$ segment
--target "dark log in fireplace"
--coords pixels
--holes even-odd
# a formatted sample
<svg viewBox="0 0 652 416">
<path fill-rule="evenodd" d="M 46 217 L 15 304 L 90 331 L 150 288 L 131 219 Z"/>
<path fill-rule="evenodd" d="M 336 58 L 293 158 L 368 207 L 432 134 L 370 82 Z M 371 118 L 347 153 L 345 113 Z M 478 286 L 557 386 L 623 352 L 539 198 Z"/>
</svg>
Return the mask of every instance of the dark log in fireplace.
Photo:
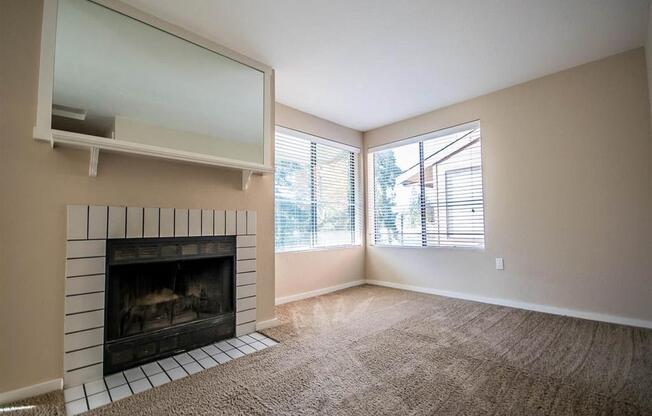
<svg viewBox="0 0 652 416">
<path fill-rule="evenodd" d="M 235 329 L 235 237 L 231 236 L 205 237 L 107 240 L 107 257 L 104 362 L 104 373 L 108 374 L 204 345 L 233 336 Z"/>
</svg>

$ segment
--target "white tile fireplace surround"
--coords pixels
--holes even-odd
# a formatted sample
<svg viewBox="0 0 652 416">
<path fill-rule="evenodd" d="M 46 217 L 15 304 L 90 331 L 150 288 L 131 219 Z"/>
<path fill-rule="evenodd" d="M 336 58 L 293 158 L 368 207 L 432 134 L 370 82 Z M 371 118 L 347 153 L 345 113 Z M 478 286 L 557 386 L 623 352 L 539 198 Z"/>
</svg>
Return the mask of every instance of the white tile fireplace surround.
<svg viewBox="0 0 652 416">
<path fill-rule="evenodd" d="M 235 309 L 236 337 L 255 332 L 256 326 L 256 212 L 249 211 L 101 206 L 69 205 L 67 212 L 67 243 L 65 275 L 64 360 L 64 384 L 67 388 L 103 378 L 106 256 L 106 239 L 177 237 L 236 236 L 236 305 Z"/>
</svg>

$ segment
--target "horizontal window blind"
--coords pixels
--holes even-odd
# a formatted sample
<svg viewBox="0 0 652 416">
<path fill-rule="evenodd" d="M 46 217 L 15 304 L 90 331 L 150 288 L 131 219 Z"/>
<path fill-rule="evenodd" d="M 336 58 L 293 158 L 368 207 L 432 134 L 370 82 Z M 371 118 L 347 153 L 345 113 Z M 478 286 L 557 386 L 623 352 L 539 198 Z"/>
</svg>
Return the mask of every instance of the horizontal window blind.
<svg viewBox="0 0 652 416">
<path fill-rule="evenodd" d="M 481 132 L 478 122 L 465 127 L 424 135 L 417 140 L 411 139 L 406 143 L 369 152 L 370 225 L 373 231 L 372 241 L 378 245 L 475 247 L 484 247 L 484 208 L 482 183 Z"/>
<path fill-rule="evenodd" d="M 286 251 L 358 244 L 360 239 L 360 214 L 359 157 L 358 153 L 336 145 L 326 144 L 324 139 L 316 138 L 312 140 L 307 134 L 279 128 L 276 133 L 275 156 L 276 163 L 275 180 L 275 207 L 276 251 Z"/>
</svg>

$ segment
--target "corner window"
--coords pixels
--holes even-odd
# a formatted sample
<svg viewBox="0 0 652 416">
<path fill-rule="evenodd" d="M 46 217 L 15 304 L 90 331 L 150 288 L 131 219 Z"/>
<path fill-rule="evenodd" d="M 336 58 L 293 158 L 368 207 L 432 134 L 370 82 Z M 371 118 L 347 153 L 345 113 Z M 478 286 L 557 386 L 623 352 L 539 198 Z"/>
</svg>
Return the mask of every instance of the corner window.
<svg viewBox="0 0 652 416">
<path fill-rule="evenodd" d="M 355 148 L 289 129 L 277 127 L 275 143 L 275 243 L 277 252 L 302 250 L 360 244 L 360 207 L 361 203 L 359 177 L 359 150 Z"/>
<path fill-rule="evenodd" d="M 484 205 L 482 179 L 481 134 L 479 121 L 405 140 L 385 146 L 369 149 L 368 159 L 369 167 L 369 193 L 371 241 L 376 245 L 410 246 L 484 247 Z"/>
</svg>

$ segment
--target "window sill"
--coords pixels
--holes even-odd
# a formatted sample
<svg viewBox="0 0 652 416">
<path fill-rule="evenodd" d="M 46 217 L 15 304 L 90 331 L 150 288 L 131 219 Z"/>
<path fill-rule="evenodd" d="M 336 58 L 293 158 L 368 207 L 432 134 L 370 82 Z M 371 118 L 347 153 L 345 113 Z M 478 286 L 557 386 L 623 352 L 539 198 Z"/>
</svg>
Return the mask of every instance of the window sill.
<svg viewBox="0 0 652 416">
<path fill-rule="evenodd" d="M 408 246 L 396 245 L 374 244 L 368 244 L 368 247 L 386 248 L 407 249 L 416 249 L 420 250 L 427 249 L 442 250 L 465 251 L 476 251 L 480 252 L 485 251 L 486 246 L 480 247 L 475 247 L 453 246 Z"/>
<path fill-rule="evenodd" d="M 291 250 L 275 251 L 275 255 L 291 254 L 298 253 L 308 253 L 313 252 L 328 251 L 350 249 L 361 248 L 363 247 L 360 243 L 355 245 L 340 245 L 336 246 L 320 247 L 303 249 Z"/>
</svg>

